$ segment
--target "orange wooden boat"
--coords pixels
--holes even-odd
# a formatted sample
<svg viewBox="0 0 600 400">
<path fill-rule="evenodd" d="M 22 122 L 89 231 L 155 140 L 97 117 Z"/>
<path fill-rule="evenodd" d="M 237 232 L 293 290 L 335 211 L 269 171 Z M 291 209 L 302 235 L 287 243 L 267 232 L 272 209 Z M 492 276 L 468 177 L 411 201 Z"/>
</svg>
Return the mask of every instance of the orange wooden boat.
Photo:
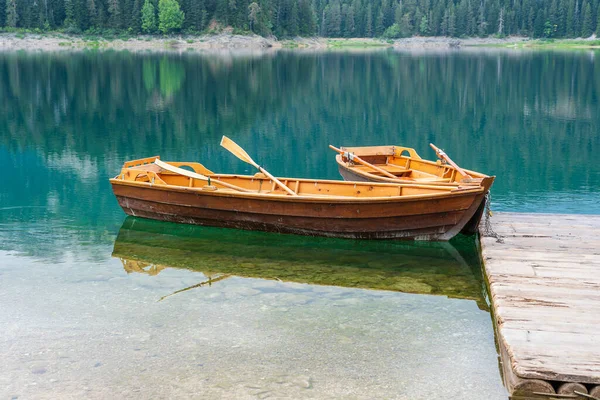
<svg viewBox="0 0 600 400">
<path fill-rule="evenodd" d="M 340 173 L 345 180 L 354 181 L 400 183 L 406 183 L 449 186 L 481 185 L 484 180 L 489 187 L 493 182 L 494 178 L 478 172 L 457 168 L 444 160 L 432 161 L 422 159 L 413 148 L 391 146 L 340 147 L 344 154 L 336 154 L 336 160 Z M 353 160 L 356 156 L 370 165 L 364 165 Z"/>
<path fill-rule="evenodd" d="M 450 240 L 466 226 L 480 207 L 493 177 L 476 186 L 434 186 L 419 184 L 368 183 L 288 178 L 273 179 L 260 172 L 252 176 L 216 174 L 198 163 L 162 162 L 158 156 L 126 162 L 119 175 L 109 181 L 120 205 L 128 215 L 182 223 L 318 236 L 364 239 Z"/>
<path fill-rule="evenodd" d="M 455 163 L 441 150 L 434 145 L 430 144 L 440 159 L 436 161 L 423 160 L 414 149 L 400 146 L 383 146 L 343 147 L 339 149 L 329 146 L 340 154 L 336 155 L 339 172 L 346 181 L 404 183 L 457 187 L 462 186 L 481 186 L 487 194 L 495 178 L 478 172 L 462 169 Z M 462 228 L 461 233 L 468 235 L 476 234 L 488 200 L 484 199 L 470 221 Z"/>
</svg>

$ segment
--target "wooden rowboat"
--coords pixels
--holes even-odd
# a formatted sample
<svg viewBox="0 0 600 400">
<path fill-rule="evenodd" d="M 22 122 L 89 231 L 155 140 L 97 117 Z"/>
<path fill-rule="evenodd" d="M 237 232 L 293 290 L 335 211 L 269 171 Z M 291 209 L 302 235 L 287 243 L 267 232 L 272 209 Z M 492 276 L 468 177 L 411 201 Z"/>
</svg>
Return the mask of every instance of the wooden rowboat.
<svg viewBox="0 0 600 400">
<path fill-rule="evenodd" d="M 480 185 L 485 182 L 488 187 L 493 183 L 494 178 L 474 171 L 458 169 L 448 163 L 444 163 L 442 160 L 432 161 L 422 159 L 414 149 L 400 146 L 366 146 L 364 147 L 341 147 L 345 154 L 336 154 L 336 160 L 340 173 L 345 180 L 352 181 L 402 183 L 406 183 L 448 186 Z M 371 167 L 351 161 L 352 156 L 356 156 L 377 168 L 387 172 L 395 177 L 391 177 Z M 467 176 L 461 172 L 466 172 Z"/>
<path fill-rule="evenodd" d="M 417 184 L 368 183 L 289 178 L 279 178 L 278 183 L 260 172 L 252 176 L 216 174 L 198 163 L 161 162 L 157 156 L 125 163 L 119 175 L 109 181 L 121 207 L 128 215 L 182 223 L 319 236 L 362 239 L 384 239 L 449 240 L 461 231 L 477 211 L 485 197 L 486 184 L 474 186 L 436 186 Z M 288 194 L 279 184 L 294 194 Z M 187 166 L 189 171 L 180 167 Z"/>
<path fill-rule="evenodd" d="M 463 186 L 482 186 L 485 194 L 487 194 L 495 178 L 473 171 L 461 169 L 441 150 L 431 144 L 441 160 L 436 161 L 423 160 L 414 149 L 400 146 L 382 146 L 344 147 L 337 149 L 332 146 L 329 146 L 339 152 L 336 156 L 339 171 L 343 178 L 349 181 L 372 182 L 405 183 L 456 187 Z M 476 212 L 469 221 L 462 229 L 461 234 L 472 235 L 478 231 L 478 227 L 485 210 L 486 200 L 484 199 Z"/>
</svg>

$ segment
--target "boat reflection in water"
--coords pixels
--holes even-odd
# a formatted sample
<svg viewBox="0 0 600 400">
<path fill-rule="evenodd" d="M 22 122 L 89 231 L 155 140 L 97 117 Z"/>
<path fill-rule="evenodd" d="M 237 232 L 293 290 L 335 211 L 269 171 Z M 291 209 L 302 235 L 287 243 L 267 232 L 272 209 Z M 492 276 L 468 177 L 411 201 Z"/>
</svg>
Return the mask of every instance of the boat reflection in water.
<svg viewBox="0 0 600 400">
<path fill-rule="evenodd" d="M 128 217 L 123 224 L 114 245 L 113 256 L 120 258 L 126 271 L 155 275 L 167 268 L 181 268 L 201 272 L 206 278 L 196 285 L 179 290 L 173 294 L 194 288 L 209 285 L 232 276 L 278 280 L 288 282 L 437 295 L 476 301 L 480 309 L 488 310 L 481 272 L 479 253 L 475 238 L 459 236 L 450 242 L 414 242 L 362 241 L 278 234 L 170 223 L 132 217 Z"/>
</svg>

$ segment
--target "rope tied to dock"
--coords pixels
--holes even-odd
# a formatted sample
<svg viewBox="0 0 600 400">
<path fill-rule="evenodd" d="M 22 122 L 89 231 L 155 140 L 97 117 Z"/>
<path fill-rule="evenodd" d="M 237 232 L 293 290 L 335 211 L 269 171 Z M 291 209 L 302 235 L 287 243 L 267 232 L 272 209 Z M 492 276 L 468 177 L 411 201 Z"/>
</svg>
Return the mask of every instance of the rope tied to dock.
<svg viewBox="0 0 600 400">
<path fill-rule="evenodd" d="M 491 205 L 491 191 L 488 191 L 485 198 L 486 204 L 484 214 L 484 222 L 483 226 L 482 233 L 484 237 L 492 237 L 496 239 L 498 243 L 504 243 L 503 237 L 494 231 L 491 225 L 491 219 L 492 213 L 490 203 Z"/>
</svg>

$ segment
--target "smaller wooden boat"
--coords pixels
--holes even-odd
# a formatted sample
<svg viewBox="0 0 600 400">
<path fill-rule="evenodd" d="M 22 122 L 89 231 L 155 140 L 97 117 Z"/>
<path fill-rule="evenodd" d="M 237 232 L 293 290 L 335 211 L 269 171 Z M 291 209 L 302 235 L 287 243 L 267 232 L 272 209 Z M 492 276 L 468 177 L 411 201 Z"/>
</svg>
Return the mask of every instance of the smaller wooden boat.
<svg viewBox="0 0 600 400">
<path fill-rule="evenodd" d="M 394 146 L 343 147 L 340 149 L 330 146 L 333 150 L 337 151 L 336 160 L 340 173 L 345 180 L 352 181 L 398 183 L 406 183 L 455 187 L 464 186 L 481 186 L 486 196 L 495 178 L 473 171 L 462 169 L 441 150 L 434 145 L 430 144 L 440 159 L 436 161 L 423 160 L 413 148 Z M 476 233 L 485 209 L 487 200 L 483 199 L 477 211 L 462 229 L 461 234 L 472 235 Z"/>
<path fill-rule="evenodd" d="M 480 185 L 485 182 L 487 191 L 493 182 L 494 178 L 474 171 L 465 170 L 456 167 L 444 160 L 432 161 L 422 159 L 412 147 L 389 146 L 341 147 L 342 154 L 336 154 L 336 160 L 340 173 L 345 180 L 354 181 L 404 183 L 450 186 Z M 364 164 L 356 161 L 363 160 Z"/>
<path fill-rule="evenodd" d="M 109 181 L 120 205 L 128 215 L 183 223 L 318 236 L 365 239 L 449 240 L 461 231 L 481 206 L 490 182 L 483 180 L 480 186 L 439 186 L 416 184 L 369 183 L 290 178 L 274 178 L 261 173 L 251 176 L 216 174 L 198 163 L 163 162 L 157 156 L 125 163 L 120 173 Z"/>
</svg>

